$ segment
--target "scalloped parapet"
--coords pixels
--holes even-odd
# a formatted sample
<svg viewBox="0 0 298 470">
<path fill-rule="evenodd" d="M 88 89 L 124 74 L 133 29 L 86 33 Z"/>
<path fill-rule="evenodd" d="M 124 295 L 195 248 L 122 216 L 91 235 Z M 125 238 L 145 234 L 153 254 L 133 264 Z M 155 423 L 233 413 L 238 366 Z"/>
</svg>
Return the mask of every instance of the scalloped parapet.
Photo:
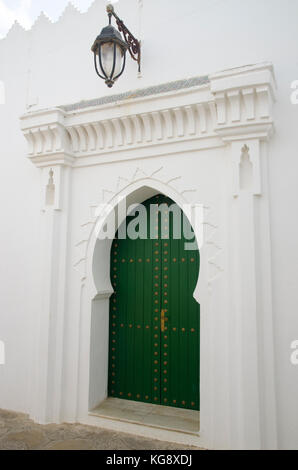
<svg viewBox="0 0 298 470">
<path fill-rule="evenodd" d="M 68 2 L 68 3 L 63 11 L 59 17 L 58 22 L 68 20 L 73 18 L 73 16 L 81 15 L 82 13 L 72 2 Z"/>
<path fill-rule="evenodd" d="M 39 15 L 34 21 L 30 29 L 26 29 L 16 20 L 11 27 L 6 35 L 2 38 L 0 38 L 0 41 L 4 39 L 8 39 L 11 37 L 15 37 L 16 34 L 29 34 L 33 31 L 42 26 L 55 25 L 63 24 L 66 21 L 71 21 L 75 17 L 82 15 L 88 14 L 92 15 L 92 10 L 100 5 L 103 8 L 102 0 L 95 0 L 89 7 L 86 13 L 80 11 L 72 2 L 68 3 L 62 12 L 57 21 L 52 21 L 50 17 L 42 10 Z"/>
<path fill-rule="evenodd" d="M 42 11 L 41 12 L 33 24 L 31 30 L 47 26 L 52 25 L 52 22 L 50 18 Z"/>
<path fill-rule="evenodd" d="M 17 37 L 15 36 L 21 35 L 27 32 L 25 28 L 16 20 L 15 20 L 4 39 L 8 39 L 12 37 Z"/>
</svg>

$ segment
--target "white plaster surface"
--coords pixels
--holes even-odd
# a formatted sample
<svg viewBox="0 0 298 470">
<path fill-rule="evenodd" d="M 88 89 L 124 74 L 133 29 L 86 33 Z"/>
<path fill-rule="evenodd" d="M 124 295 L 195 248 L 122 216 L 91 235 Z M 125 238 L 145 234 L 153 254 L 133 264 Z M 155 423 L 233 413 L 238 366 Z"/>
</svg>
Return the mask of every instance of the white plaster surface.
<svg viewBox="0 0 298 470">
<path fill-rule="evenodd" d="M 298 299 L 297 142 L 298 106 L 291 103 L 291 83 L 298 78 L 298 32 L 297 28 L 298 2 L 291 0 L 210 1 L 144 0 L 142 13 L 136 0 L 122 0 L 116 7 L 133 32 L 138 31 L 141 14 L 142 78 L 138 78 L 136 64 L 129 60 L 125 74 L 111 91 L 95 75 L 90 48 L 94 39 L 106 22 L 105 1 L 96 0 L 87 13 L 81 14 L 70 8 L 57 23 L 51 24 L 42 16 L 28 33 L 16 25 L 0 43 L 0 80 L 5 86 L 5 103 L 0 105 L 1 226 L 0 231 L 0 338 L 5 344 L 5 365 L 0 365 L 0 408 L 24 412 L 40 423 L 87 421 L 90 404 L 104 400 L 106 391 L 108 295 L 112 292 L 108 275 L 108 244 L 94 244 L 94 211 L 103 201 L 115 204 L 116 195 L 131 195 L 132 202 L 139 202 L 153 192 L 164 192 L 178 203 L 203 204 L 206 208 L 206 245 L 202 253 L 202 268 L 195 296 L 202 304 L 202 325 L 201 378 L 202 390 L 201 433 L 207 448 L 298 448 L 298 368 L 290 362 L 292 342 L 298 339 Z M 209 75 L 210 83 L 187 92 L 181 92 L 74 113 L 55 110 L 60 106 L 185 78 Z M 241 190 L 239 165 L 244 145 L 248 146 L 253 173 L 246 191 Z M 105 148 L 96 148 L 93 124 L 102 124 L 107 139 Z M 45 205 L 50 168 L 54 171 L 55 197 L 52 206 Z M 129 140 L 129 121 L 135 126 L 135 120 L 142 123 L 142 134 L 139 139 L 136 127 L 133 142 Z M 193 112 L 198 126 L 192 135 L 191 118 Z M 163 123 L 163 136 L 156 132 L 159 117 Z M 75 139 L 79 139 L 79 149 L 74 151 Z"/>
</svg>

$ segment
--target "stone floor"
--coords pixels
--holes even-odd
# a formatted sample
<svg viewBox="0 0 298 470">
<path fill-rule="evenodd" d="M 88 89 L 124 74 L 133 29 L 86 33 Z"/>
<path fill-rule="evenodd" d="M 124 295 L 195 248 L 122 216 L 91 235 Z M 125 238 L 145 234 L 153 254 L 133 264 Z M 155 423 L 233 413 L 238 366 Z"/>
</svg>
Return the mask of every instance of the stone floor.
<svg viewBox="0 0 298 470">
<path fill-rule="evenodd" d="M 0 450 L 182 450 L 186 449 L 193 450 L 197 449 L 193 447 L 182 446 L 170 443 L 138 437 L 132 435 L 114 432 L 102 429 L 78 424 L 48 425 L 39 425 L 34 423 L 25 415 L 8 411 L 0 410 Z"/>
</svg>

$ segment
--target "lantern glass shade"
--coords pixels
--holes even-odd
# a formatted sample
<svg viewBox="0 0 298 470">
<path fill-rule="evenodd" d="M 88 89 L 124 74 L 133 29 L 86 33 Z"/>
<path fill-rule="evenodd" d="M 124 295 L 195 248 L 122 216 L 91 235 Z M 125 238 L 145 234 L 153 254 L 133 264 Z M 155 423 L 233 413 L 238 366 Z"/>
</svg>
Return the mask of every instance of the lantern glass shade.
<svg viewBox="0 0 298 470">
<path fill-rule="evenodd" d="M 108 42 L 101 45 L 101 54 L 102 68 L 106 76 L 109 78 L 117 77 L 121 71 L 123 63 L 123 52 L 121 48 L 118 44 L 112 42 Z M 115 47 L 115 52 L 114 50 Z"/>
</svg>

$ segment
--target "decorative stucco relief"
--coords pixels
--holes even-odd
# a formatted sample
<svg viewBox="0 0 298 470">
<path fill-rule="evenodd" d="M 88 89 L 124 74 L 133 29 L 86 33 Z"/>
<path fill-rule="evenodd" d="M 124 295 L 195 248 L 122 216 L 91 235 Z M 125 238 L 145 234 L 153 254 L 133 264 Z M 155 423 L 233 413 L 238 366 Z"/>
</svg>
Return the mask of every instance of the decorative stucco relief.
<svg viewBox="0 0 298 470">
<path fill-rule="evenodd" d="M 267 139 L 273 130 L 272 105 L 275 98 L 275 84 L 273 70 L 271 64 L 260 64 L 214 74 L 207 79 L 198 77 L 188 81 L 180 81 L 160 86 L 165 92 L 150 88 L 122 95 L 115 95 L 115 103 L 111 95 L 107 103 L 96 100 L 85 103 L 32 112 L 26 114 L 21 117 L 21 125 L 24 135 L 28 142 L 28 156 L 38 167 L 52 164 L 83 165 L 85 157 L 90 156 L 95 158 L 103 154 L 116 153 L 116 158 L 121 159 L 121 152 L 148 147 L 160 147 L 181 142 L 196 142 L 199 149 L 201 141 L 209 141 L 212 146 L 216 137 L 218 146 L 245 138 Z"/>
<path fill-rule="evenodd" d="M 223 271 L 222 251 L 220 239 L 220 233 L 219 228 L 214 211 L 211 208 L 200 203 L 200 198 L 197 188 L 186 188 L 181 181 L 181 176 L 172 176 L 169 180 L 169 175 L 163 172 L 164 168 L 160 167 L 148 173 L 139 167 L 135 168 L 130 179 L 119 177 L 114 189 L 103 189 L 98 204 L 94 204 L 90 205 L 90 218 L 81 224 L 81 240 L 75 245 L 76 249 L 76 261 L 74 266 L 78 271 L 82 281 L 85 281 L 88 245 L 93 234 L 98 221 L 102 217 L 102 213 L 98 213 L 98 209 L 103 204 L 107 204 L 113 207 L 120 196 L 129 195 L 134 189 L 135 183 L 142 183 L 146 186 L 150 186 L 151 181 L 153 188 L 155 182 L 163 185 L 166 194 L 174 192 L 181 201 L 188 205 L 195 207 L 199 205 L 203 212 L 202 229 L 204 236 L 203 242 L 206 247 L 208 270 L 208 281 L 209 285 L 219 277 Z M 192 194 L 191 201 L 186 199 L 186 195 Z"/>
<path fill-rule="evenodd" d="M 183 188 L 182 190 L 178 190 L 177 183 L 181 178 L 180 176 L 169 178 L 168 174 L 162 174 L 164 167 L 159 167 L 152 172 L 147 173 L 139 167 L 136 167 L 132 174 L 131 178 L 127 179 L 119 176 L 113 189 L 103 189 L 98 204 L 94 204 L 90 205 L 90 219 L 81 224 L 81 229 L 82 239 L 76 244 L 77 252 L 77 260 L 74 265 L 79 271 L 82 279 L 84 279 L 86 272 L 86 267 L 87 247 L 98 220 L 103 215 L 98 212 L 97 208 L 104 204 L 110 205 L 112 207 L 116 206 L 119 197 L 123 197 L 123 195 L 129 195 L 134 189 L 135 183 L 142 183 L 146 186 L 150 186 L 155 187 L 154 183 L 161 184 L 170 193 L 174 192 L 178 196 L 180 201 L 184 201 L 185 204 L 192 204 L 184 197 L 188 193 L 197 193 L 197 188 Z"/>
</svg>

